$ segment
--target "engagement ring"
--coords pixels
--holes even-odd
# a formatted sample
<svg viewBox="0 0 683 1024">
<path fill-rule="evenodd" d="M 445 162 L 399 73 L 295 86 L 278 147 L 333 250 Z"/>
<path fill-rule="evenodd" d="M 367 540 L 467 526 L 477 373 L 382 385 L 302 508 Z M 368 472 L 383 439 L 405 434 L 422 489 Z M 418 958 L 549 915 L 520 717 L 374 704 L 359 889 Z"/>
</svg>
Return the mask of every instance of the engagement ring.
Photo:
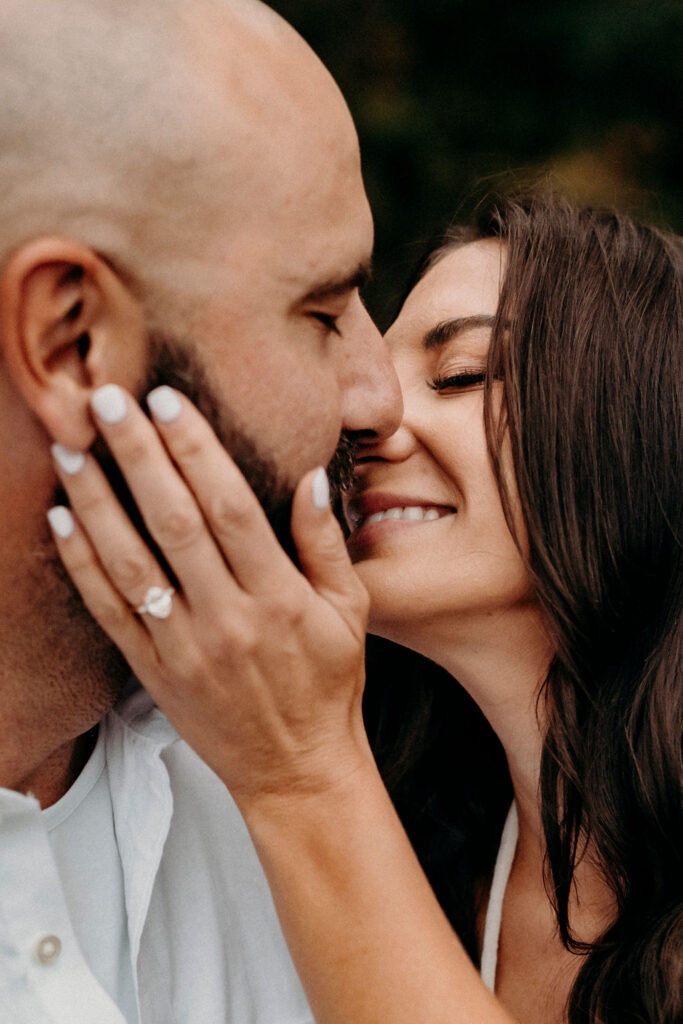
<svg viewBox="0 0 683 1024">
<path fill-rule="evenodd" d="M 144 603 L 137 608 L 137 612 L 141 614 L 148 614 L 155 618 L 164 619 L 169 617 L 172 609 L 172 598 L 175 592 L 173 588 L 164 589 L 157 586 L 153 586 L 145 593 Z"/>
</svg>

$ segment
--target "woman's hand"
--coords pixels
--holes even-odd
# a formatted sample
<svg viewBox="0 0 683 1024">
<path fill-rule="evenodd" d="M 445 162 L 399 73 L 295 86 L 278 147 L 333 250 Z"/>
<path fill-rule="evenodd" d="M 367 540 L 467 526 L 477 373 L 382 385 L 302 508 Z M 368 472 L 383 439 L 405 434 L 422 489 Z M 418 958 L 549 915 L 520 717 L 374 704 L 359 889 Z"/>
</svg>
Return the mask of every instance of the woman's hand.
<svg viewBox="0 0 683 1024">
<path fill-rule="evenodd" d="M 99 429 L 124 475 L 148 529 L 179 582 L 168 617 L 160 618 L 141 610 L 151 587 L 171 588 L 159 564 L 132 525 L 95 459 L 54 447 L 57 471 L 70 499 L 73 516 L 65 509 L 51 510 L 49 515 L 60 556 L 92 615 L 122 651 L 134 672 L 182 735 L 227 784 L 240 805 L 264 798 L 301 794 L 309 790 L 332 790 L 370 757 L 359 711 L 364 679 L 363 656 L 368 600 L 347 556 L 341 531 L 328 505 L 324 470 L 312 471 L 301 480 L 293 500 L 291 528 L 302 570 L 298 571 L 278 543 L 258 501 L 204 419 L 185 397 L 168 387 L 157 389 L 147 400 L 155 422 L 151 424 L 134 400 L 114 384 L 94 394 L 93 403 Z"/>
</svg>

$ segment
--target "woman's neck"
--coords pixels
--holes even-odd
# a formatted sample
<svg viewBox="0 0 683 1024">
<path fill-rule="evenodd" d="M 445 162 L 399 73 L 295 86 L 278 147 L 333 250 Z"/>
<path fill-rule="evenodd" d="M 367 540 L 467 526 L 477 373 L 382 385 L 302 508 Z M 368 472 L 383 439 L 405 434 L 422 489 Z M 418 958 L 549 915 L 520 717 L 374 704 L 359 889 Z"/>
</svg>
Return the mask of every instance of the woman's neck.
<svg viewBox="0 0 683 1024">
<path fill-rule="evenodd" d="M 466 638 L 454 638 L 451 644 L 429 654 L 451 673 L 476 701 L 500 740 L 506 755 L 517 809 L 519 828 L 517 847 L 510 884 L 528 894 L 534 893 L 539 906 L 547 903 L 545 880 L 545 842 L 541 814 L 540 791 L 540 768 L 544 727 L 543 718 L 544 702 L 538 698 L 553 655 L 553 649 L 536 615 L 511 615 L 483 625 L 479 631 L 472 629 Z M 570 907 L 570 919 L 578 937 L 586 941 L 593 941 L 614 916 L 614 902 L 589 851 L 576 867 Z M 551 931 L 555 930 L 554 917 L 550 915 Z"/>
<path fill-rule="evenodd" d="M 535 848 L 542 862 L 543 849 L 539 794 L 543 702 L 538 698 L 554 652 L 535 608 L 526 606 L 498 616 L 485 616 L 478 622 L 470 622 L 466 629 L 452 632 L 421 651 L 452 674 L 476 702 L 496 733 L 505 751 L 518 810 L 520 831 L 520 847 Z"/>
</svg>

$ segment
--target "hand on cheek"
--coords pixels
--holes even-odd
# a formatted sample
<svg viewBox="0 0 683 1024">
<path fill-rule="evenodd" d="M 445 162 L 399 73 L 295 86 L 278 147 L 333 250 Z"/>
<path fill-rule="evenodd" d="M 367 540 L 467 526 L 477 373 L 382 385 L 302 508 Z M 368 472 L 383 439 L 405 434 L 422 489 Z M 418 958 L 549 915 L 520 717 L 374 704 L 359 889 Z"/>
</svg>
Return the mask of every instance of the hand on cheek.
<svg viewBox="0 0 683 1024">
<path fill-rule="evenodd" d="M 311 470 L 301 481 L 294 496 L 291 527 L 302 570 L 297 570 L 278 544 L 263 511 L 240 472 L 199 413 L 184 396 L 165 386 L 148 396 L 152 423 L 129 395 L 113 384 L 94 393 L 92 405 L 99 429 L 122 472 L 148 529 L 179 582 L 176 594 L 154 556 L 132 525 L 95 458 L 54 446 L 55 463 L 72 508 L 53 508 L 48 515 L 60 554 L 89 610 L 120 648 L 136 673 L 179 731 L 226 782 L 238 800 L 309 785 L 328 786 L 355 758 L 368 756 L 360 718 L 367 597 L 350 564 L 340 529 L 329 507 L 329 489 L 324 469 Z"/>
</svg>

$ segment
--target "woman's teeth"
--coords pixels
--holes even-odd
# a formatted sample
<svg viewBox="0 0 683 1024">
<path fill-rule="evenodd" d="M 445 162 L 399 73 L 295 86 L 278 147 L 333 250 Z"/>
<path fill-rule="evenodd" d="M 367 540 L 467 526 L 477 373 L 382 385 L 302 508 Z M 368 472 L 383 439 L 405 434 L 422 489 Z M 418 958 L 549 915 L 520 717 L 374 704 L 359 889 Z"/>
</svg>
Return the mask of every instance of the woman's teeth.
<svg viewBox="0 0 683 1024">
<path fill-rule="evenodd" d="M 364 526 L 386 520 L 394 519 L 408 521 L 431 521 L 439 519 L 444 515 L 447 514 L 445 510 L 432 507 L 422 507 L 413 506 L 409 507 L 399 507 L 391 508 L 385 511 L 375 513 L 362 520 L 359 526 Z"/>
</svg>

